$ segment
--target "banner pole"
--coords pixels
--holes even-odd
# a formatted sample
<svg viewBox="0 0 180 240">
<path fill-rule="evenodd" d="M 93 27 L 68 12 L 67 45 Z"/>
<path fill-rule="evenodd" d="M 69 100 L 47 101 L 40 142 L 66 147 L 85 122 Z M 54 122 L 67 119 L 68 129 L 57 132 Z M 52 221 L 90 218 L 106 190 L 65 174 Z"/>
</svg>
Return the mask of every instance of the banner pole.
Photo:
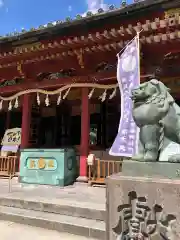
<svg viewBox="0 0 180 240">
<path fill-rule="evenodd" d="M 139 82 L 140 80 L 140 34 L 143 30 L 143 29 L 140 31 L 138 31 L 136 36 L 137 38 L 137 42 L 138 56 L 138 63 L 139 69 L 138 67 L 139 71 Z M 140 82 L 139 83 L 140 85 Z"/>
<path fill-rule="evenodd" d="M 116 56 L 118 57 L 126 48 L 129 44 L 131 44 L 132 41 L 137 38 L 137 35 L 131 39 L 120 51 Z"/>
<path fill-rule="evenodd" d="M 118 57 L 126 48 L 130 43 L 131 45 L 131 42 L 135 39 L 139 40 L 138 41 L 137 47 L 140 55 L 139 39 L 139 37 L 140 33 L 144 30 L 142 29 L 141 31 L 137 32 L 136 36 L 131 39 L 120 51 L 116 56 Z"/>
<path fill-rule="evenodd" d="M 138 67 L 139 65 L 138 70 L 138 72 L 139 86 L 141 82 L 140 76 L 141 78 L 141 76 L 140 72 L 141 74 L 140 65 L 140 32 L 143 30 L 139 31 L 138 31 L 136 36 L 137 38 L 137 44 L 138 58 Z M 139 135 L 140 131 L 138 127 L 136 134 L 136 153 L 138 152 L 139 144 Z"/>
<path fill-rule="evenodd" d="M 138 67 L 139 71 L 139 81 L 140 79 L 140 43 L 139 38 L 140 32 L 137 32 L 137 43 L 138 57 L 138 63 L 139 69 Z"/>
</svg>

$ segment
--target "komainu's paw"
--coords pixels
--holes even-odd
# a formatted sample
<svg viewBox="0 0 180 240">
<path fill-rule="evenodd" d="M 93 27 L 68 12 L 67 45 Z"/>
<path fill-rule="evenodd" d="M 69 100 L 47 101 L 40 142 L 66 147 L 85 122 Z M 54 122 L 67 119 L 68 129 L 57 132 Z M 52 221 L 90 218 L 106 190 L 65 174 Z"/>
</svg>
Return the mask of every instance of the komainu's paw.
<svg viewBox="0 0 180 240">
<path fill-rule="evenodd" d="M 168 160 L 168 162 L 175 163 L 180 163 L 180 154 L 176 154 L 171 156 L 170 156 Z"/>
<path fill-rule="evenodd" d="M 155 162 L 159 159 L 156 158 L 158 157 L 156 152 L 149 151 L 147 152 L 146 153 L 144 157 L 144 161 L 147 162 Z"/>
<path fill-rule="evenodd" d="M 136 154 L 138 155 L 134 155 L 132 158 L 132 160 L 137 161 L 144 161 L 144 155 L 142 154 Z"/>
</svg>

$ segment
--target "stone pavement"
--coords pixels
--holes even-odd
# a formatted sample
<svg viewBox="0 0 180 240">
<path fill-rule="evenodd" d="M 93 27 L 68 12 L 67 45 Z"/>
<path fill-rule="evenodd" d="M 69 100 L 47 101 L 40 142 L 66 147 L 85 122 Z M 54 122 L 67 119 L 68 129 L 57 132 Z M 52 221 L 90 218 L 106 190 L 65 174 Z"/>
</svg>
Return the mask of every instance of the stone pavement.
<svg viewBox="0 0 180 240">
<path fill-rule="evenodd" d="M 75 184 L 71 186 L 65 187 L 47 186 L 39 185 L 35 185 L 19 184 L 16 177 L 12 181 L 12 190 L 10 194 L 8 191 L 8 180 L 4 179 L 0 179 L 0 197 L 10 198 L 14 198 L 24 200 L 45 202 L 55 204 L 66 204 L 76 206 L 86 207 L 94 209 L 105 210 L 105 188 L 101 187 L 91 187 L 84 184 Z"/>
<path fill-rule="evenodd" d="M 48 239 L 59 240 L 61 239 L 66 240 L 93 240 L 92 238 L 88 238 L 79 236 L 73 235 L 66 233 L 61 233 L 54 231 L 44 229 L 40 228 L 34 227 L 18 224 L 11 222 L 0 221 L 1 236 L 1 240 L 10 240 L 14 239 L 19 240 L 25 240 L 23 239 L 30 240 L 50 240 Z"/>
</svg>

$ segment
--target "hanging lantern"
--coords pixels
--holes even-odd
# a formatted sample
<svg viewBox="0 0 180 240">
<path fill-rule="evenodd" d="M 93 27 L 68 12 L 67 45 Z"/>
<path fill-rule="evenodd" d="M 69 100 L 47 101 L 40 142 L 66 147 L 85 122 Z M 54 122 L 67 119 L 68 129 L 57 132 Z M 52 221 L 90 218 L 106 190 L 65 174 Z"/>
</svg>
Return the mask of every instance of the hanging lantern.
<svg viewBox="0 0 180 240">
<path fill-rule="evenodd" d="M 95 88 L 93 88 L 90 92 L 88 96 L 89 99 L 91 99 L 95 90 Z"/>
<path fill-rule="evenodd" d="M 45 101 L 45 105 L 48 106 L 50 105 L 49 97 L 47 93 Z"/>
<path fill-rule="evenodd" d="M 18 98 L 16 98 L 15 102 L 14 107 L 17 108 L 19 107 Z"/>
<path fill-rule="evenodd" d="M 59 105 L 62 99 L 61 91 L 57 100 L 57 105 Z"/>
<path fill-rule="evenodd" d="M 12 102 L 10 100 L 8 110 L 11 111 L 12 109 Z"/>
<path fill-rule="evenodd" d="M 40 97 L 38 92 L 37 94 L 37 103 L 39 107 L 40 105 Z"/>
</svg>

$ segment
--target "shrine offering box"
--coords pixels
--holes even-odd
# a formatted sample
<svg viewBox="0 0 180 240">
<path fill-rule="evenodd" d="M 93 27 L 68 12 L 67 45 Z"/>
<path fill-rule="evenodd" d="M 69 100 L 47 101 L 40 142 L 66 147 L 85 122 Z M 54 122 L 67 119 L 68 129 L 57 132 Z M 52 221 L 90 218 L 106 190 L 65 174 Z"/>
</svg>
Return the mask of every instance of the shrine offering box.
<svg viewBox="0 0 180 240">
<path fill-rule="evenodd" d="M 20 174 L 19 181 L 22 183 L 34 184 L 55 185 L 64 186 L 72 184 L 75 180 L 77 175 L 76 158 L 76 151 L 72 148 L 63 148 L 61 149 L 22 149 L 20 156 Z"/>
</svg>

